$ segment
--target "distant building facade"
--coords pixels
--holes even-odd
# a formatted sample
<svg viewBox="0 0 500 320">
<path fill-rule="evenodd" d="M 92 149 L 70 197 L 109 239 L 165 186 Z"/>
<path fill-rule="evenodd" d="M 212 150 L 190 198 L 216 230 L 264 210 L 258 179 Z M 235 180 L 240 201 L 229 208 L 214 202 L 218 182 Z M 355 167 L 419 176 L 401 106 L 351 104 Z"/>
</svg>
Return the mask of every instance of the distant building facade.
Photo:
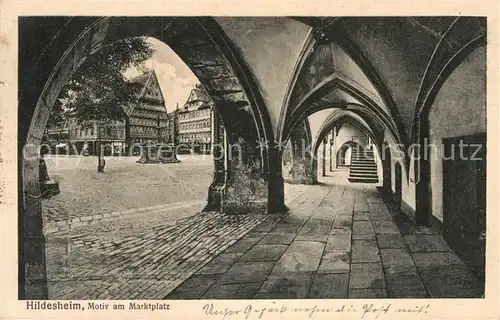
<svg viewBox="0 0 500 320">
<path fill-rule="evenodd" d="M 48 124 L 45 131 L 45 139 L 44 143 L 47 143 L 54 146 L 60 144 L 67 144 L 69 136 L 69 121 L 63 121 L 52 125 Z"/>
<path fill-rule="evenodd" d="M 133 83 L 143 86 L 138 98 L 138 102 L 125 107 L 124 110 L 127 116 L 127 145 L 135 144 L 158 143 L 169 143 L 173 142 L 174 129 L 174 116 L 167 113 L 165 102 L 157 77 L 153 70 L 131 79 Z"/>
<path fill-rule="evenodd" d="M 205 89 L 201 84 L 197 84 L 191 91 L 187 101 L 181 109 L 177 110 L 178 126 L 177 134 L 178 134 L 177 142 L 183 145 L 190 146 L 191 150 L 196 153 L 210 153 L 211 149 L 212 131 L 212 121 L 214 109 L 214 104 Z"/>
<path fill-rule="evenodd" d="M 99 149 L 99 142 L 101 145 L 105 155 L 109 155 L 122 154 L 125 150 L 126 132 L 125 121 L 112 121 L 104 123 L 97 120 L 90 121 L 80 124 L 77 123 L 76 119 L 70 118 L 68 122 L 69 140 L 69 144 L 71 152 L 75 151 L 82 154 L 96 155 Z"/>
</svg>

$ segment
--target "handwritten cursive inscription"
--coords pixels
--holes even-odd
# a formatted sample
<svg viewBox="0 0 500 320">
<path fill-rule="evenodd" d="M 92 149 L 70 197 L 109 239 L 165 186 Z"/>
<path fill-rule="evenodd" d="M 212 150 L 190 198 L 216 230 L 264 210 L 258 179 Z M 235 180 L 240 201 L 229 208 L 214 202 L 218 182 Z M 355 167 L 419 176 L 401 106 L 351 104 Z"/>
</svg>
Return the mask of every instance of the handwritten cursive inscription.
<svg viewBox="0 0 500 320">
<path fill-rule="evenodd" d="M 389 313 L 414 313 L 412 314 L 426 313 L 431 305 L 421 306 L 415 306 L 415 308 L 395 308 L 391 304 L 383 305 L 365 304 L 360 307 L 356 307 L 353 305 L 343 305 L 336 307 L 321 307 L 316 305 L 304 307 L 290 307 L 285 304 L 276 303 L 275 301 L 270 301 L 271 305 L 264 307 L 258 307 L 249 303 L 245 308 L 237 309 L 233 309 L 226 307 L 220 309 L 215 307 L 213 303 L 207 304 L 203 306 L 204 314 L 208 316 L 214 316 L 222 320 L 227 320 L 231 317 L 234 319 L 242 319 L 246 320 L 257 319 L 262 320 L 267 315 L 273 315 L 291 313 L 297 314 L 298 313 L 307 315 L 310 320 L 317 314 L 335 314 L 346 313 L 359 314 L 361 319 L 378 319 Z"/>
</svg>

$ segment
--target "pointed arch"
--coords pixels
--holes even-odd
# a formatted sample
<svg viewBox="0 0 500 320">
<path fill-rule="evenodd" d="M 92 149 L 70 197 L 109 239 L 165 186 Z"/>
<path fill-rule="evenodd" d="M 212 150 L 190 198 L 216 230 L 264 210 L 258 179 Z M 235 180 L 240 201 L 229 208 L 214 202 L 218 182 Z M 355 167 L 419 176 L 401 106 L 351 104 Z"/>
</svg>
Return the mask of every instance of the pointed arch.
<svg viewBox="0 0 500 320">
<path fill-rule="evenodd" d="M 370 97 L 370 94 L 359 87 L 349 79 L 343 78 L 341 74 L 334 73 L 317 85 L 304 96 L 292 113 L 288 116 L 287 121 L 284 126 L 283 134 L 281 138 L 283 142 L 287 140 L 291 130 L 300 119 L 320 110 L 333 107 L 348 109 L 352 107 L 369 112 L 381 124 L 390 131 L 391 135 L 395 137 L 395 140 L 401 143 L 401 136 L 399 136 L 394 123 L 386 114 L 380 111 L 380 109 Z M 327 106 L 323 105 L 318 106 L 313 103 L 335 89 L 341 90 L 360 102 L 359 104 L 340 101 Z"/>
</svg>

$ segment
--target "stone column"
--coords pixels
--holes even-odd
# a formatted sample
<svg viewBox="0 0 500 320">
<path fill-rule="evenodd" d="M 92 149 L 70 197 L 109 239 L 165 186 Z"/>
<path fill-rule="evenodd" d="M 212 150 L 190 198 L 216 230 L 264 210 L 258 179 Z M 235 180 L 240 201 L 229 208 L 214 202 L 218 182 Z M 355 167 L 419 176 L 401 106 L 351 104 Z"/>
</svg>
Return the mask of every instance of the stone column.
<svg viewBox="0 0 500 320">
<path fill-rule="evenodd" d="M 330 172 L 333 171 L 333 130 L 329 136 L 330 138 L 328 142 L 329 144 L 329 170 Z"/>
<path fill-rule="evenodd" d="M 48 299 L 47 278 L 46 274 L 45 253 L 45 239 L 43 233 L 43 224 L 39 177 L 39 142 L 29 138 L 24 150 L 23 169 L 22 173 L 24 182 L 23 189 L 23 195 L 19 219 L 20 232 L 23 240 L 20 244 L 24 247 L 19 256 L 20 272 L 25 274 L 19 278 L 24 282 L 19 284 L 19 298 L 24 299 Z"/>
<path fill-rule="evenodd" d="M 327 138 L 323 139 L 323 143 L 322 158 L 322 176 L 326 176 L 326 144 Z"/>
<path fill-rule="evenodd" d="M 267 150 L 267 156 L 269 160 L 269 164 L 267 172 L 266 180 L 268 184 L 268 200 L 267 213 L 281 213 L 286 210 L 284 200 L 284 180 L 282 170 L 282 162 L 283 152 L 277 144 L 269 144 Z"/>
<path fill-rule="evenodd" d="M 416 195 L 415 193 L 416 199 L 415 217 L 416 223 L 423 225 L 429 225 L 429 221 L 431 213 L 430 202 L 431 189 L 430 178 L 430 166 L 429 157 L 430 153 L 428 143 L 429 132 L 428 121 L 424 121 L 420 118 L 417 126 L 419 129 L 419 140 L 420 148 L 415 148 L 415 151 L 420 150 L 420 155 L 414 155 L 414 170 L 418 168 L 418 171 L 415 177 L 418 181 L 415 187 Z"/>
<path fill-rule="evenodd" d="M 220 212 L 237 214 L 241 213 L 262 212 L 260 213 L 268 212 L 268 192 L 269 184 L 282 188 L 282 182 L 278 179 L 282 172 L 273 164 L 273 175 L 266 176 L 263 170 L 262 153 L 263 152 L 255 142 L 246 140 L 236 131 L 227 130 L 222 124 L 220 117 L 216 122 L 214 133 L 214 140 L 217 144 L 214 148 L 214 180 L 209 188 L 208 203 L 204 211 L 216 210 Z M 274 212 L 279 205 L 272 203 L 271 206 Z M 281 199 L 273 194 L 273 201 Z M 282 192 L 278 190 L 278 195 Z"/>
<path fill-rule="evenodd" d="M 314 184 L 317 179 L 315 179 L 316 175 L 316 164 L 315 160 L 311 155 L 310 146 L 307 146 L 307 142 L 304 138 L 299 139 L 295 139 L 292 137 L 290 142 L 292 147 L 291 149 L 292 157 L 292 161 L 291 176 L 287 181 L 288 183 L 295 184 Z"/>
</svg>

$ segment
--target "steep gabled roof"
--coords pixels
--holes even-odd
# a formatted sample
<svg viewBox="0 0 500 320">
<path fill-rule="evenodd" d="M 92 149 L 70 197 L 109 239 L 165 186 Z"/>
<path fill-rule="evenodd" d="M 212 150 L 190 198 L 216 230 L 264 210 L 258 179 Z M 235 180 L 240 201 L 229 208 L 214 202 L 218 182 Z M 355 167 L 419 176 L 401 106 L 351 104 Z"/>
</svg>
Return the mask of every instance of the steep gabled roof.
<svg viewBox="0 0 500 320">
<path fill-rule="evenodd" d="M 197 84 L 191 91 L 187 101 L 186 102 L 183 108 L 187 108 L 190 104 L 201 101 L 203 102 L 203 105 L 199 108 L 206 107 L 207 103 L 208 105 L 212 104 L 212 100 L 208 94 L 208 93 L 205 88 L 201 84 Z"/>
<path fill-rule="evenodd" d="M 165 100 L 161 89 L 159 86 L 159 82 L 154 69 L 144 73 L 131 79 L 132 85 L 141 85 L 142 89 L 137 97 L 139 100 L 144 97 L 147 89 L 152 82 L 158 87 L 161 97 L 161 99 L 165 104 Z M 132 114 L 137 104 L 135 103 L 123 108 L 128 110 L 125 110 L 126 114 Z M 165 110 L 167 110 L 166 107 L 165 105 Z"/>
<path fill-rule="evenodd" d="M 147 72 L 135 77 L 131 79 L 132 82 L 140 84 L 144 86 L 146 85 L 151 75 L 154 71 L 154 70 Z"/>
</svg>

